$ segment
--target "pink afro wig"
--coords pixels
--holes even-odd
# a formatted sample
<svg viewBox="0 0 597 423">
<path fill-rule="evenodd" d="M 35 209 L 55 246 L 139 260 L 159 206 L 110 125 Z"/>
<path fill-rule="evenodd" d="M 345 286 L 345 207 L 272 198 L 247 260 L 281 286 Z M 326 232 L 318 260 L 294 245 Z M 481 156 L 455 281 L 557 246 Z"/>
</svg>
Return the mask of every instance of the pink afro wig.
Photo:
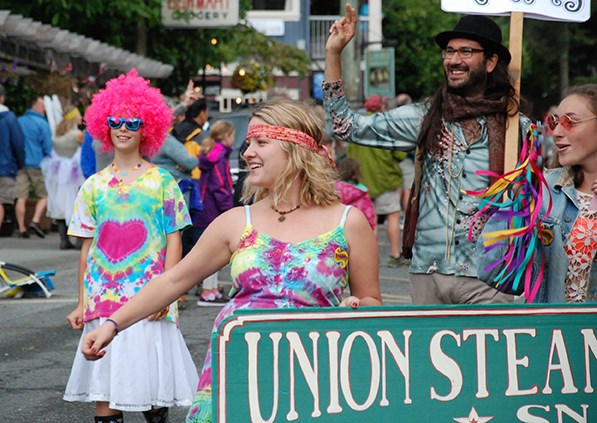
<svg viewBox="0 0 597 423">
<path fill-rule="evenodd" d="M 149 82 L 138 75 L 136 69 L 132 69 L 127 75 L 123 74 L 107 82 L 106 87 L 95 94 L 90 105 L 85 114 L 85 120 L 89 134 L 103 144 L 102 151 L 112 151 L 114 147 L 110 135 L 110 129 L 107 122 L 107 117 L 139 118 L 142 122 L 140 152 L 147 157 L 151 157 L 159 150 L 165 139 L 172 121 L 172 114 L 162 97 L 160 90 L 149 86 Z"/>
</svg>

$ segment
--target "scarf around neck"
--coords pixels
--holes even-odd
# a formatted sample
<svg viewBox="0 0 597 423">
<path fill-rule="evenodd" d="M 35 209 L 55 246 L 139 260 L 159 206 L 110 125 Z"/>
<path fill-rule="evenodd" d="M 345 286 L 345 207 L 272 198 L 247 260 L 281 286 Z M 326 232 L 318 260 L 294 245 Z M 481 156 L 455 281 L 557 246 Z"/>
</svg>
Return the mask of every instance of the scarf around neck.
<svg viewBox="0 0 597 423">
<path fill-rule="evenodd" d="M 484 116 L 487 123 L 489 162 L 489 170 L 500 175 L 504 173 L 504 151 L 508 101 L 507 97 L 503 97 L 497 100 L 493 100 L 485 98 L 472 98 L 456 95 L 448 92 L 445 86 L 442 91 L 443 108 L 441 116 L 435 117 L 448 122 L 459 122 L 463 128 L 472 128 L 476 124 L 476 117 Z M 417 151 L 415 155 L 415 176 L 407 209 L 405 213 L 405 220 L 403 232 L 403 240 L 402 255 L 408 259 L 412 259 L 412 248 L 414 244 L 416 228 L 419 212 L 420 191 L 422 179 L 422 163 L 424 159 L 417 146 Z M 439 135 L 433 134 L 435 138 L 430 144 L 439 147 L 438 139 Z"/>
</svg>

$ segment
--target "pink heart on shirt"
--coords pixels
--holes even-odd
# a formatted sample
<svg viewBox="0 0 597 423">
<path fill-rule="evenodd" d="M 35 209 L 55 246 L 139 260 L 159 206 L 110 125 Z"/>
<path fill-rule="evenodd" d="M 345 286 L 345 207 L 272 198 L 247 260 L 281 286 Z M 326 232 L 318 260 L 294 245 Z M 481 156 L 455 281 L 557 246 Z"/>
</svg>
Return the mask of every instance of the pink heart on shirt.
<svg viewBox="0 0 597 423">
<path fill-rule="evenodd" d="M 139 220 L 133 220 L 122 223 L 113 221 L 106 221 L 100 228 L 98 236 L 97 246 L 104 254 L 109 261 L 113 263 L 121 261 L 142 247 L 147 238 L 147 230 L 144 224 Z"/>
</svg>

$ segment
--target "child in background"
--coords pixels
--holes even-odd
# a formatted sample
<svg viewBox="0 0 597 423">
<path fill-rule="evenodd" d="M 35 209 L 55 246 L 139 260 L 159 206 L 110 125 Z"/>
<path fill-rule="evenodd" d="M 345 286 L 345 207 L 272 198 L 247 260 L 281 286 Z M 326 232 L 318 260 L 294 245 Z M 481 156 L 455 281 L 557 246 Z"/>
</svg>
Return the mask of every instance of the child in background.
<svg viewBox="0 0 597 423">
<path fill-rule="evenodd" d="M 362 211 L 370 225 L 373 231 L 377 234 L 377 218 L 372 200 L 369 196 L 367 187 L 360 182 L 361 178 L 360 166 L 358 160 L 353 158 L 345 158 L 338 164 L 338 170 L 340 181 L 336 182 L 336 188 L 340 195 L 341 203 L 348 205 L 352 205 Z"/>
<path fill-rule="evenodd" d="M 69 234 L 83 239 L 79 267 L 79 300 L 75 310 L 66 317 L 72 328 L 83 330 L 82 337 L 107 321 L 118 331 L 118 326 L 109 316 L 129 301 L 151 279 L 161 274 L 180 261 L 182 245 L 180 231 L 191 223 L 182 194 L 174 178 L 166 171 L 144 160 L 158 151 L 167 134 L 171 116 L 159 90 L 154 88 L 133 69 L 129 74 L 113 79 L 95 96 L 85 115 L 88 130 L 93 138 L 102 142 L 104 150 L 114 150 L 113 163 L 86 179 L 77 197 Z M 190 405 L 198 378 L 197 371 L 179 329 L 176 303 L 172 303 L 134 326 L 107 349 L 105 361 L 87 361 L 78 347 L 64 397 L 65 401 L 96 402 L 96 423 L 122 423 L 123 411 L 142 411 L 147 422 L 168 422 L 168 407 Z"/>
<path fill-rule="evenodd" d="M 199 190 L 204 210 L 193 215 L 193 226 L 198 228 L 202 233 L 219 215 L 233 207 L 233 186 L 230 168 L 230 155 L 234 146 L 235 128 L 231 122 L 226 120 L 218 120 L 211 125 L 209 136 L 201 142 L 201 152 L 199 162 L 201 173 L 199 180 Z M 202 286 L 203 290 L 198 301 L 198 306 L 223 306 L 227 301 L 219 290 L 218 285 L 218 276 L 217 271 L 203 280 Z"/>
</svg>

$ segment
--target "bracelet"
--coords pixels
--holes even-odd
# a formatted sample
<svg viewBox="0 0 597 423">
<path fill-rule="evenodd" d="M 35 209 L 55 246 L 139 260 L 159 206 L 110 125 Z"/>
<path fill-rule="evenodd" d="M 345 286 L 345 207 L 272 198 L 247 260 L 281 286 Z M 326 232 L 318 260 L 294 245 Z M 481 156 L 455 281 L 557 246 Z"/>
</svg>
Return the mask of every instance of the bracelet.
<svg viewBox="0 0 597 423">
<path fill-rule="evenodd" d="M 119 332 L 119 325 L 113 320 L 109 318 L 105 320 L 107 321 L 105 322 L 109 322 L 113 324 L 116 332 L 115 331 L 115 336 L 117 336 Z"/>
</svg>

